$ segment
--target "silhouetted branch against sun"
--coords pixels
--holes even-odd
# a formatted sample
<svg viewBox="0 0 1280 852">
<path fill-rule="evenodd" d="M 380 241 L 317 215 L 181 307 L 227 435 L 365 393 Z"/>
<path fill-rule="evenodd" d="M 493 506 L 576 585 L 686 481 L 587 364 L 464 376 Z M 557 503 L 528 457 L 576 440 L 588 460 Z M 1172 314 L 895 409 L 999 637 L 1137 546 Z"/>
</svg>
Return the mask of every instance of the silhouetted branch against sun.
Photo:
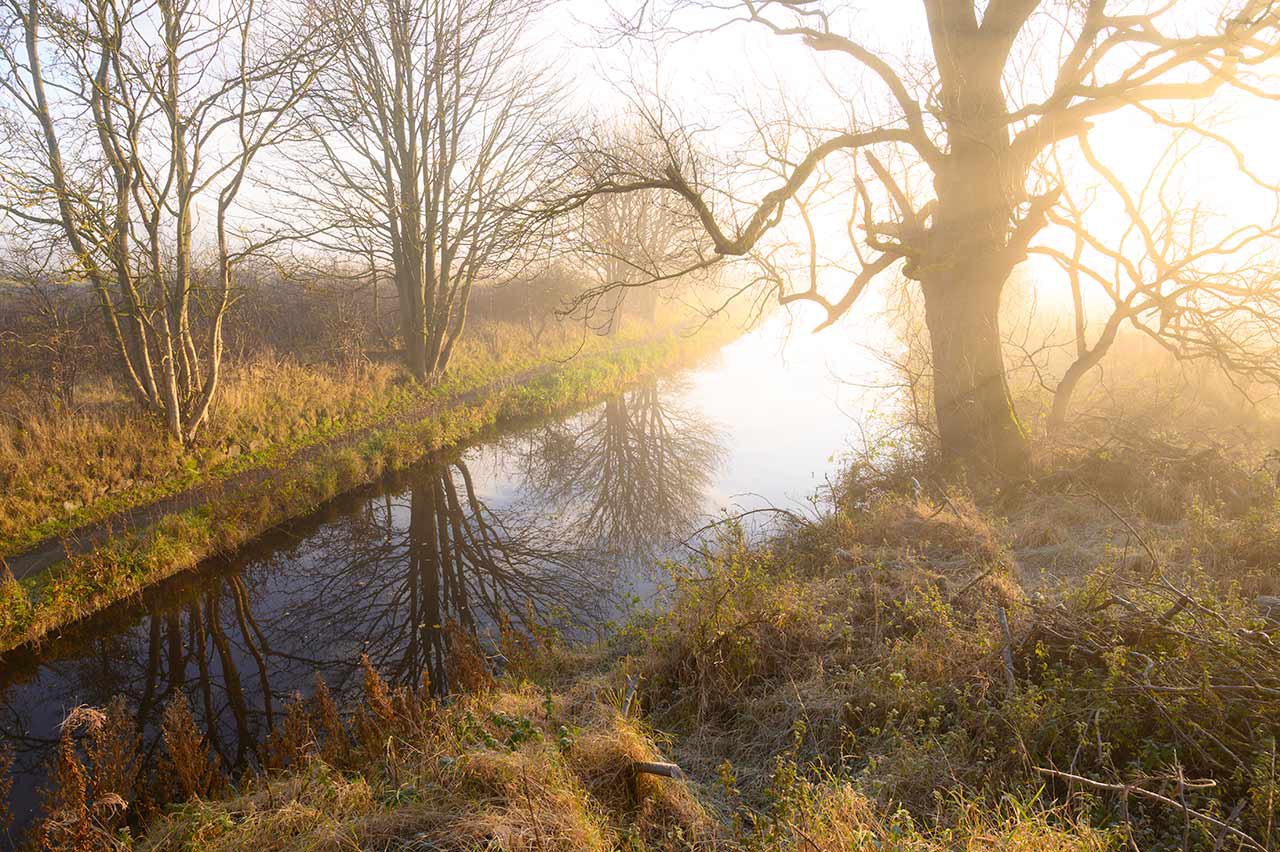
<svg viewBox="0 0 1280 852">
<path fill-rule="evenodd" d="M 1061 198 L 1079 174 L 1045 169 L 1062 146 L 1079 146 L 1100 120 L 1125 111 L 1225 148 L 1256 186 L 1270 186 L 1227 133 L 1185 120 L 1184 109 L 1230 91 L 1268 105 L 1277 99 L 1267 73 L 1280 50 L 1277 12 L 1269 2 L 1248 0 L 1190 7 L 1169 3 L 1127 4 L 1121 12 L 1106 0 L 1066 4 L 1041 0 L 925 0 L 911 12 L 927 32 L 926 51 L 895 46 L 870 27 L 871 5 L 798 0 L 674 1 L 652 4 L 617 23 L 618 31 L 658 41 L 702 37 L 727 26 L 754 27 L 825 57 L 824 74 L 843 68 L 852 92 L 875 88 L 883 95 L 877 112 L 859 111 L 844 129 L 827 129 L 788 109 L 789 141 L 805 140 L 803 151 L 778 142 L 777 124 L 753 116 L 767 167 L 719 139 L 715 149 L 658 94 L 637 109 L 649 138 L 622 146 L 590 132 L 580 135 L 571 185 L 547 209 L 564 213 L 599 199 L 634 193 L 665 194 L 682 202 L 703 229 L 711 256 L 765 258 L 761 278 L 782 303 L 813 301 L 827 313 L 823 328 L 851 309 L 873 282 L 893 269 L 918 285 L 923 293 L 933 355 L 936 417 L 945 454 L 969 464 L 1015 472 L 1026 463 L 1027 443 L 1009 397 L 996 315 L 1006 281 L 1046 232 L 1064 224 Z M 811 191 L 832 176 L 848 186 L 858 263 L 839 295 L 827 296 L 816 272 L 818 252 Z M 783 222 L 797 222 L 799 251 L 809 259 L 792 271 L 778 264 L 765 241 L 783 238 Z M 733 186 L 772 174 L 772 185 L 747 198 Z M 1175 326 L 1166 322 L 1155 332 L 1167 335 Z"/>
</svg>

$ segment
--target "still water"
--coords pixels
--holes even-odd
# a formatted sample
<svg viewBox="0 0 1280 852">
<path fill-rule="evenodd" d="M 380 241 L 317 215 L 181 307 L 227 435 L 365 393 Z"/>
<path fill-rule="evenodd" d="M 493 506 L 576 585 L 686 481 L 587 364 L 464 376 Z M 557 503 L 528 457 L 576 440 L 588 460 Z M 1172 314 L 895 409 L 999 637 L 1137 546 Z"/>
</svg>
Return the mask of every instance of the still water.
<svg viewBox="0 0 1280 852">
<path fill-rule="evenodd" d="M 100 706 L 121 695 L 136 712 L 148 757 L 156 755 L 160 714 L 174 693 L 182 690 L 224 767 L 253 765 L 256 745 L 282 715 L 293 694 L 310 695 L 318 673 L 338 697 L 359 691 L 362 653 L 390 682 L 419 684 L 427 674 L 435 687 L 446 689 L 447 622 L 489 637 L 503 620 L 525 629 L 533 622 L 584 639 L 662 593 L 661 560 L 688 553 L 681 541 L 723 515 L 771 505 L 803 510 L 837 466 L 839 453 L 875 424 L 893 396 L 883 387 L 883 368 L 846 324 L 815 336 L 790 332 L 786 317 L 776 317 L 691 370 L 638 385 L 583 412 L 513 431 L 449 456 L 424 461 L 375 488 L 346 496 L 233 554 L 149 591 L 142 601 L 121 606 L 31 653 L 0 658 L 0 740 L 16 753 L 14 786 L 9 802 L 16 839 L 37 813 L 46 766 L 66 711 L 83 704 Z"/>
</svg>

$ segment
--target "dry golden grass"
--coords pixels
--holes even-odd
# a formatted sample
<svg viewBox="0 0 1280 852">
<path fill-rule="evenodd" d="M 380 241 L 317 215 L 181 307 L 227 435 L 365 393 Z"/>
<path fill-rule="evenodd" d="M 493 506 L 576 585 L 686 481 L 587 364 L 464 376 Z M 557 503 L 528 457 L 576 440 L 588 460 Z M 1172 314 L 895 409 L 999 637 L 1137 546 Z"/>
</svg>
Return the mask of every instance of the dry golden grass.
<svg viewBox="0 0 1280 852">
<path fill-rule="evenodd" d="M 241 455 L 244 459 L 370 413 L 378 402 L 389 402 L 399 372 L 388 365 L 304 366 L 286 361 L 264 361 L 230 370 L 219 400 L 218 415 L 197 446 L 186 452 L 167 438 L 153 420 L 140 414 L 128 400 L 117 396 L 57 417 L 36 412 L 18 422 L 0 423 L 0 482 L 5 485 L 0 515 L 0 542 L 8 552 L 32 529 L 54 530 L 69 520 L 92 517 L 94 505 L 105 503 L 119 507 L 195 483 L 205 473 L 232 466 Z"/>
<path fill-rule="evenodd" d="M 252 782 L 242 794 L 222 802 L 195 800 L 154 824 L 138 847 L 148 849 L 367 849 L 415 847 L 446 850 L 609 850 L 619 848 L 629 833 L 662 847 L 663 839 L 677 836 L 695 840 L 713 829 L 711 819 L 682 780 L 644 778 L 634 784 L 633 762 L 662 759 L 651 738 L 612 709 L 589 699 L 550 701 L 531 687 L 508 686 L 505 690 L 479 693 L 446 705 L 430 702 L 411 710 L 402 695 L 383 693 L 386 713 L 375 747 L 360 752 L 351 769 L 339 770 L 314 756 L 303 762 L 301 771 Z"/>
<path fill-rule="evenodd" d="M 140 845 L 144 848 L 167 849 L 182 848 L 216 850 L 285 849 L 357 849 L 356 839 L 351 833 L 351 824 L 375 810 L 377 803 L 371 785 L 363 777 L 347 778 L 316 761 L 304 773 L 288 777 L 273 785 L 224 802 L 210 803 L 195 801 L 187 804 L 176 814 L 161 822 Z"/>
<path fill-rule="evenodd" d="M 714 786 L 631 772 L 635 763 L 663 758 L 651 733 L 601 699 L 600 680 L 585 677 L 571 693 L 550 699 L 529 687 L 506 682 L 500 689 L 441 705 L 434 703 L 418 723 L 392 722 L 382 753 L 365 753 L 354 770 L 343 771 L 313 756 L 292 773 L 252 781 L 242 793 L 222 801 L 194 800 L 158 820 L 132 848 L 236 850 L 353 850 L 357 849 L 510 850 L 514 852 L 727 849 L 772 850 L 815 849 L 821 852 L 869 848 L 904 850 L 1100 850 L 1115 847 L 1116 835 L 1093 828 L 1069 815 L 1009 802 L 988 807 L 960 798 L 947 804 L 947 826 L 928 828 L 907 812 L 869 797 L 850 781 L 830 776 L 811 778 L 789 775 L 784 789 L 774 772 L 774 804 L 769 812 L 741 807 L 736 788 L 727 795 Z"/>
<path fill-rule="evenodd" d="M 981 807 L 971 802 L 958 802 L 951 827 L 938 831 L 921 831 L 907 812 L 890 810 L 860 792 L 847 782 L 829 781 L 807 789 L 808 803 L 797 815 L 796 821 L 779 832 L 771 848 L 844 852 L 848 850 L 876 849 L 913 852 L 1100 852 L 1118 847 L 1115 834 L 1095 829 L 1082 821 L 1054 820 L 1055 815 L 1029 809 Z"/>
<path fill-rule="evenodd" d="M 874 500 L 859 512 L 857 541 L 860 545 L 893 550 L 899 554 L 908 550 L 929 563 L 964 563 L 963 567 L 1003 564 L 1009 560 L 1002 537 L 999 520 L 979 510 L 968 496 L 960 494 L 946 495 L 935 506 L 921 498 L 910 498 L 895 494 L 885 494 Z"/>
</svg>

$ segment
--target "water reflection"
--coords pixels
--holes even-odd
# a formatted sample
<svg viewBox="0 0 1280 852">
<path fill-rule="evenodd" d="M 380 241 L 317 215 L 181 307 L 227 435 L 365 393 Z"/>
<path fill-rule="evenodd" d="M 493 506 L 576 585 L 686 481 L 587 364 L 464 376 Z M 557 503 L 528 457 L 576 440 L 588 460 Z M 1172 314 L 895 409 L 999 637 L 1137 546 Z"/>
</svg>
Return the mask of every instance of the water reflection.
<svg viewBox="0 0 1280 852">
<path fill-rule="evenodd" d="M 310 693 L 317 672 L 340 697 L 360 688 L 356 664 L 364 653 L 389 681 L 420 684 L 426 675 L 437 692 L 448 690 L 449 621 L 488 642 L 504 622 L 527 631 L 535 624 L 584 625 L 596 622 L 609 580 L 592 554 L 564 537 L 553 517 L 519 513 L 515 503 L 496 513 L 479 495 L 468 463 L 459 460 L 420 467 L 379 497 L 363 500 L 342 515 L 302 530 L 299 539 L 243 556 L 217 573 L 154 591 L 133 613 L 88 624 L 26 668 L 18 661 L 0 666 L 0 739 L 16 752 L 18 775 L 11 801 L 20 830 L 37 804 L 37 789 L 65 713 L 78 704 L 103 705 L 119 694 L 135 709 L 148 760 L 156 752 L 162 709 L 178 690 L 184 690 L 198 722 L 225 766 L 241 767 L 259 762 L 258 745 L 282 715 L 282 705 L 295 692 Z"/>
<path fill-rule="evenodd" d="M 642 567 L 670 554 L 674 543 L 708 512 L 707 496 L 714 473 L 724 457 L 723 432 L 695 410 L 678 404 L 680 397 L 653 381 L 633 391 L 608 399 L 604 405 L 580 418 L 549 425 L 532 434 L 524 460 L 525 483 L 539 501 L 562 508 L 568 518 L 571 537 L 591 544 L 603 555 L 630 568 Z"/>
<path fill-rule="evenodd" d="M 224 766 L 243 767 L 259 763 L 259 745 L 285 712 L 283 706 L 295 693 L 310 694 L 317 672 L 340 699 L 360 690 L 358 662 L 362 653 L 391 682 L 418 685 L 427 677 L 437 692 L 448 691 L 449 622 L 459 625 L 489 647 L 502 624 L 526 632 L 549 626 L 581 636 L 615 613 L 625 584 L 631 592 L 637 567 L 672 552 L 673 542 L 702 521 L 722 453 L 719 430 L 681 400 L 680 387 L 652 382 L 577 415 L 490 444 L 461 458 L 422 464 L 369 493 L 350 496 L 268 537 L 233 558 L 149 591 L 142 601 L 120 606 L 32 654 L 0 660 L 0 739 L 16 752 L 17 778 L 10 802 L 19 832 L 31 818 L 61 719 L 77 704 L 104 705 L 119 694 L 136 713 L 147 763 L 156 755 L 161 715 L 180 690 Z"/>
<path fill-rule="evenodd" d="M 448 654 L 448 638 L 441 627 L 451 620 L 473 633 L 491 636 L 500 623 L 510 622 L 525 632 L 550 625 L 563 626 L 594 621 L 609 580 L 590 552 L 561 537 L 555 524 L 545 516 L 511 510 L 497 513 L 478 497 L 475 482 L 468 465 L 458 460 L 416 480 L 408 495 L 406 533 L 377 539 L 321 542 L 328 556 L 337 555 L 344 573 L 355 572 L 366 578 L 361 592 L 345 604 L 312 594 L 307 601 L 320 607 L 312 619 L 327 622 L 330 632 L 346 631 L 349 648 L 359 643 L 385 678 L 395 682 L 422 683 L 425 674 L 438 691 L 449 690 L 444 661 Z M 394 577 L 387 566 L 403 566 L 402 576 Z M 320 668 L 327 662 L 315 659 L 313 668 Z M 392 500 L 388 515 L 396 511 Z"/>
</svg>

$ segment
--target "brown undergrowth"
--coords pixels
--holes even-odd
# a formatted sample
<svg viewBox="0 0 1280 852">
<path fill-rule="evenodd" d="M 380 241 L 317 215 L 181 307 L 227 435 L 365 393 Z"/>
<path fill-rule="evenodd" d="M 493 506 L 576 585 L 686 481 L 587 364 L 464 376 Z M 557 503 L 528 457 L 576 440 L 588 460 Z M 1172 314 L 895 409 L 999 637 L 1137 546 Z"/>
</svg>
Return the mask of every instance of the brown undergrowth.
<svg viewBox="0 0 1280 852">
<path fill-rule="evenodd" d="M 1269 473 L 1223 454 L 1153 454 L 1139 444 L 1062 456 L 1056 473 L 988 492 L 934 486 L 920 472 L 850 470 L 818 518 L 791 521 L 766 543 L 748 543 L 731 524 L 702 560 L 670 567 L 675 591 L 662 606 L 635 618 L 603 646 L 577 650 L 503 633 L 504 674 L 491 673 L 479 648 L 454 636 L 451 678 L 469 689 L 445 700 L 387 687 L 367 669 L 363 706 L 344 716 L 324 689 L 290 709 L 265 748 L 265 768 L 220 797 L 194 783 L 171 797 L 197 797 L 135 827 L 118 845 L 169 848 L 924 850 L 1265 849 L 1280 845 L 1280 790 L 1275 733 L 1280 727 L 1280 651 L 1266 567 L 1275 561 L 1276 490 Z M 646 763 L 678 763 L 682 778 L 647 774 Z M 97 793 L 69 799 L 97 815 Z M 1176 511 L 1164 498 L 1174 482 L 1183 482 Z"/>
<path fill-rule="evenodd" d="M 973 848 L 973 815 L 1016 814 L 1017 836 L 1002 836 L 996 848 L 1123 847 L 1146 849 L 1270 848 L 1280 841 L 1274 732 L 1280 723 L 1280 660 L 1270 566 L 1275 564 L 1276 489 L 1271 474 L 1251 460 L 1134 442 L 1060 457 L 1057 473 L 986 493 L 928 487 L 925 465 L 884 472 L 852 468 L 822 519 L 798 524 L 762 548 L 728 540 L 704 566 L 683 573 L 673 607 L 632 628 L 629 670 L 642 681 L 646 716 L 675 739 L 675 757 L 696 777 L 724 777 L 721 812 L 790 848 L 850 848 L 826 833 L 815 844 L 807 826 L 831 795 L 873 803 L 881 819 L 894 814 L 931 842 Z M 913 848 L 908 831 L 894 848 Z"/>
<path fill-rule="evenodd" d="M 44 816 L 33 837 L 42 848 L 88 850 L 95 849 L 403 848 L 404 842 L 431 849 L 611 849 L 632 845 L 704 844 L 715 830 L 711 817 L 683 781 L 636 776 L 635 764 L 663 760 L 658 742 L 640 721 L 625 716 L 586 685 L 557 696 L 526 683 L 479 689 L 443 703 L 431 697 L 429 683 L 418 689 L 390 688 L 365 661 L 364 698 L 354 713 L 342 715 L 322 680 L 310 700 L 295 699 L 264 747 L 264 766 L 221 800 L 229 782 L 199 734 L 185 700 L 179 696 L 164 713 L 163 756 L 154 772 L 143 772 L 138 759 L 138 736 L 123 705 L 73 711 L 64 727 Z M 468 667 L 466 642 L 450 665 Z M 156 820 L 157 802 L 181 802 Z M 146 822 L 155 822 L 141 838 L 128 831 Z"/>
</svg>

